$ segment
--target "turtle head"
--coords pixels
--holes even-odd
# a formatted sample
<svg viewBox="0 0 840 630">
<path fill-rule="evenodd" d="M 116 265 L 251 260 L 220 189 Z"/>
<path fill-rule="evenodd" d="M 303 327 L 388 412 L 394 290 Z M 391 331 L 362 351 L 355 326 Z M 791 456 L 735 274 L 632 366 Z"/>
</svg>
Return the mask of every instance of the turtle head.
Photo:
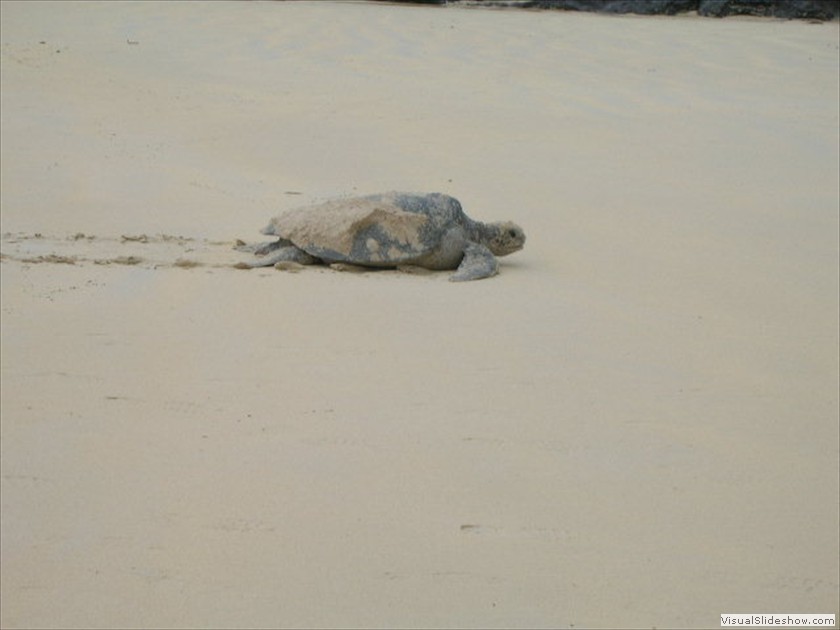
<svg viewBox="0 0 840 630">
<path fill-rule="evenodd" d="M 491 251 L 494 255 L 503 256 L 513 253 L 522 249 L 526 239 L 524 232 L 521 227 L 512 222 L 501 222 L 490 224 L 490 237 L 485 244 Z"/>
</svg>

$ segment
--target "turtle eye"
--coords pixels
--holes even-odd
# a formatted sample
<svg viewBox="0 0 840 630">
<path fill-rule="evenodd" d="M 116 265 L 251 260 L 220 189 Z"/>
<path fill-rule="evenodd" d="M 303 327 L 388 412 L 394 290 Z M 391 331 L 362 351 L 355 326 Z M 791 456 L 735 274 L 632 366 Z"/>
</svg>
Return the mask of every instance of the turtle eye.
<svg viewBox="0 0 840 630">
<path fill-rule="evenodd" d="M 509 229 L 509 236 L 513 238 L 514 238 L 517 236 L 516 231 L 511 229 L 510 231 Z"/>
</svg>

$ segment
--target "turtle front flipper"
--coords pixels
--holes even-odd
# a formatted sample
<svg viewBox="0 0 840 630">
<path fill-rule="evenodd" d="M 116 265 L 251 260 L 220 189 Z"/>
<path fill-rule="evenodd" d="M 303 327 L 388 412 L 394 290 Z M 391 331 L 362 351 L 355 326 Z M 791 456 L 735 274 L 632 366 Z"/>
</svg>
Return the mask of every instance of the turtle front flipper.
<svg viewBox="0 0 840 630">
<path fill-rule="evenodd" d="M 498 262 L 493 254 L 486 246 L 477 243 L 469 242 L 466 247 L 463 258 L 455 273 L 448 279 L 451 281 L 465 281 L 481 279 L 491 277 L 498 273 Z"/>
</svg>

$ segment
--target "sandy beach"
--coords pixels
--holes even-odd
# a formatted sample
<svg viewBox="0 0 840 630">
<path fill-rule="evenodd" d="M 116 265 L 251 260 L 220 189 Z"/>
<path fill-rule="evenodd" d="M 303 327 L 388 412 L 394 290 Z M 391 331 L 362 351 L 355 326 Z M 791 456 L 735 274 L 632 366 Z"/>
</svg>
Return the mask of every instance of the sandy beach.
<svg viewBox="0 0 840 630">
<path fill-rule="evenodd" d="M 0 624 L 3 628 L 546 627 L 718 628 L 722 612 L 839 613 L 838 267 L 840 30 L 836 22 L 624 16 L 343 2 L 4 2 L 2 10 L 2 243 L 2 581 Z M 268 219 L 283 210 L 336 197 L 390 190 L 442 192 L 456 196 L 475 220 L 516 220 L 529 236 L 524 250 L 502 260 L 497 278 L 450 283 L 445 273 L 237 270 L 236 238 L 255 243 Z"/>
</svg>

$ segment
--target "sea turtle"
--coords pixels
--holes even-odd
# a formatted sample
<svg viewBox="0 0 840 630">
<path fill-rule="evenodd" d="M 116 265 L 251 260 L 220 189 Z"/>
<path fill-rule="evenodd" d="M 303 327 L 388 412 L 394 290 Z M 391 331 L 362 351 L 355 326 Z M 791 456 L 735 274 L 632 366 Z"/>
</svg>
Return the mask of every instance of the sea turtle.
<svg viewBox="0 0 840 630">
<path fill-rule="evenodd" d="M 313 206 L 293 209 L 273 219 L 261 233 L 279 237 L 278 241 L 247 248 L 257 256 L 251 261 L 236 266 L 244 268 L 294 264 L 337 264 L 379 268 L 420 268 L 434 270 L 458 269 L 449 279 L 454 281 L 475 280 L 498 274 L 498 263 L 495 256 L 503 256 L 522 249 L 526 238 L 522 229 L 514 223 L 481 223 L 467 217 L 457 199 L 441 193 L 421 194 L 392 192 L 361 197 L 341 198 Z"/>
</svg>

